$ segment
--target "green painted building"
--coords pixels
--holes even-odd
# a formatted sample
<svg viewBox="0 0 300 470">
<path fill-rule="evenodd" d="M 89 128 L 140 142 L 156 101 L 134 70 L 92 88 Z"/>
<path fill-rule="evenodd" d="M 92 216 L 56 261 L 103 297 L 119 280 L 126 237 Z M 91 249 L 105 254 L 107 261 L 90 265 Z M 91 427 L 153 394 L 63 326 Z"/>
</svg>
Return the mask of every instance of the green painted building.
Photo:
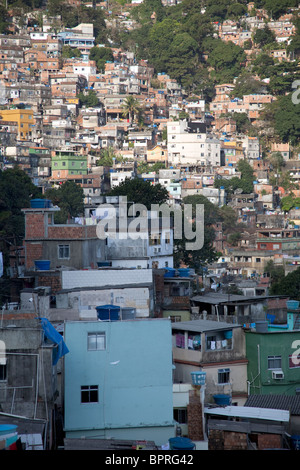
<svg viewBox="0 0 300 470">
<path fill-rule="evenodd" d="M 273 325 L 266 322 L 264 327 L 260 325 L 256 324 L 256 328 L 245 332 L 246 336 L 246 355 L 248 359 L 247 380 L 248 378 L 248 394 L 270 394 L 293 395 L 300 391 L 300 329 L 294 329 L 295 325 L 295 314 L 288 311 L 286 325 Z"/>
<path fill-rule="evenodd" d="M 72 150 L 65 149 L 67 150 L 57 150 L 52 158 L 52 176 L 55 178 L 64 178 L 70 175 L 85 175 L 88 173 L 87 164 L 87 156 L 78 154 Z"/>
</svg>

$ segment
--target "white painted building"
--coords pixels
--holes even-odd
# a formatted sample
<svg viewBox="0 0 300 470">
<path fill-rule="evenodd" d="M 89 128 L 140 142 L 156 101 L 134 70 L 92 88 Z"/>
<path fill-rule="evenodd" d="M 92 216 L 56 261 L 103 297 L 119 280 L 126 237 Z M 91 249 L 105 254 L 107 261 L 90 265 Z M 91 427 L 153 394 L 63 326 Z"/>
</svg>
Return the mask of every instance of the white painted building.
<svg viewBox="0 0 300 470">
<path fill-rule="evenodd" d="M 152 269 L 123 269 L 103 268 L 105 269 L 81 271 L 62 271 L 62 291 L 56 294 L 56 304 L 58 309 L 63 309 L 65 308 L 79 311 L 79 316 L 82 320 L 88 318 L 93 319 L 97 319 L 97 312 L 96 307 L 107 305 L 113 305 L 118 306 L 126 312 L 131 309 L 137 318 L 148 318 L 153 310 L 153 284 Z"/>
<path fill-rule="evenodd" d="M 212 135 L 207 133 L 205 124 L 199 121 L 189 122 L 185 120 L 179 120 L 181 121 L 167 123 L 168 147 L 168 159 L 169 165 L 201 165 L 205 166 L 209 165 L 214 166 L 220 166 L 221 158 L 221 144 L 219 140 Z"/>
</svg>

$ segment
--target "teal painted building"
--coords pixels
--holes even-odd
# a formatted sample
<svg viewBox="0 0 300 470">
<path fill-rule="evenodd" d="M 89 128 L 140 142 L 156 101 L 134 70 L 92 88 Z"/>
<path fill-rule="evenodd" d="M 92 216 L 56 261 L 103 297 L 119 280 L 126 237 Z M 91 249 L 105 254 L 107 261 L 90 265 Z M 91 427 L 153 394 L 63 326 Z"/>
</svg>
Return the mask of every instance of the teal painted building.
<svg viewBox="0 0 300 470">
<path fill-rule="evenodd" d="M 294 310 L 287 308 L 287 324 L 278 325 L 266 322 L 264 326 L 256 325 L 252 331 L 246 331 L 246 355 L 248 359 L 248 368 L 247 372 L 248 382 L 248 394 L 270 394 L 293 395 L 300 392 L 300 330 L 298 326 L 298 322 L 299 310 Z"/>
<path fill-rule="evenodd" d="M 65 327 L 65 340 L 70 353 L 65 357 L 65 426 L 66 438 L 87 437 L 147 440 L 152 440 L 158 445 L 165 444 L 174 434 L 172 382 L 172 340 L 170 319 L 152 319 L 150 320 L 104 321 L 92 321 L 66 322 Z"/>
</svg>

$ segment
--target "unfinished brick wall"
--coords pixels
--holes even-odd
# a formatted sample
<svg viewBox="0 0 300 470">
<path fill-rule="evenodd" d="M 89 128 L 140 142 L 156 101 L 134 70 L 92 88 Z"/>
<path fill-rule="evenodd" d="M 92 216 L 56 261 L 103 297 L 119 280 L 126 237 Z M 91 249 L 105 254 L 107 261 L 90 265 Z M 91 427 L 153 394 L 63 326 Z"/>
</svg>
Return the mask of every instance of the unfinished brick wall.
<svg viewBox="0 0 300 470">
<path fill-rule="evenodd" d="M 188 437 L 193 441 L 199 441 L 204 440 L 203 430 L 202 409 L 202 405 L 200 402 L 200 398 L 196 391 L 191 391 L 189 397 L 189 403 L 187 407 L 188 423 Z"/>
<path fill-rule="evenodd" d="M 51 292 L 54 294 L 62 289 L 61 277 L 61 273 L 57 272 L 53 275 L 45 274 L 46 275 L 40 274 L 38 275 L 37 282 L 38 286 L 49 287 L 51 287 Z"/>
<path fill-rule="evenodd" d="M 248 446 L 247 441 L 247 434 L 245 433 L 233 432 L 226 431 L 225 433 L 224 431 L 224 450 L 247 450 Z"/>
<path fill-rule="evenodd" d="M 258 437 L 258 450 L 269 449 L 278 449 L 282 447 L 281 437 L 280 435 L 272 434 L 259 434 Z"/>
<path fill-rule="evenodd" d="M 26 269 L 29 269 L 34 268 L 34 260 L 37 260 L 42 259 L 43 253 L 43 246 L 42 242 L 27 242 L 25 246 L 26 246 L 25 251 L 25 265 Z"/>
<path fill-rule="evenodd" d="M 26 220 L 26 231 L 25 238 L 30 239 L 37 239 L 44 238 L 45 236 L 44 214 L 40 212 L 27 212 L 25 222 Z"/>
<path fill-rule="evenodd" d="M 224 432 L 220 430 L 211 430 L 209 431 L 208 442 L 208 450 L 224 450 Z"/>
<path fill-rule="evenodd" d="M 52 225 L 54 226 L 48 225 L 48 239 L 71 239 L 94 238 L 97 236 L 96 231 L 96 226 L 92 225 L 90 226 L 58 225 Z"/>
<path fill-rule="evenodd" d="M 233 432 L 213 429 L 209 431 L 208 442 L 208 450 L 248 450 L 247 433 Z M 281 435 L 269 434 L 256 434 L 257 442 L 257 450 L 270 449 L 278 449 L 282 447 L 281 439 Z"/>
</svg>

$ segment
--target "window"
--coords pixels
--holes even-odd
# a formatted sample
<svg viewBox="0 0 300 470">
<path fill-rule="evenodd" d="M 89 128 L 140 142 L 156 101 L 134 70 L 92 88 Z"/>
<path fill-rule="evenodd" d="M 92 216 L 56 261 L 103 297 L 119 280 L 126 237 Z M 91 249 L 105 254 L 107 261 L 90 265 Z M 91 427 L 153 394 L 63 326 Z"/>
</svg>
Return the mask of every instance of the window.
<svg viewBox="0 0 300 470">
<path fill-rule="evenodd" d="M 0 381 L 5 381 L 7 377 L 7 368 L 6 364 L 0 364 Z"/>
<path fill-rule="evenodd" d="M 68 245 L 58 245 L 58 259 L 69 259 L 70 257 L 70 246 Z"/>
<path fill-rule="evenodd" d="M 105 350 L 106 346 L 106 337 L 105 332 L 98 332 L 96 333 L 88 333 L 88 350 Z"/>
<path fill-rule="evenodd" d="M 225 384 L 230 382 L 230 370 L 229 368 L 225 368 L 223 369 L 219 369 L 218 372 L 218 384 Z"/>
<path fill-rule="evenodd" d="M 81 403 L 97 403 L 98 401 L 98 386 L 96 385 L 91 385 L 89 386 L 81 386 Z"/>
<path fill-rule="evenodd" d="M 281 356 L 268 356 L 268 369 L 281 369 Z"/>
<path fill-rule="evenodd" d="M 187 409 L 181 408 L 183 409 L 181 409 L 177 408 L 179 409 L 174 409 L 174 414 L 173 412 L 174 420 L 180 424 L 185 424 L 188 422 L 187 419 Z"/>
</svg>

